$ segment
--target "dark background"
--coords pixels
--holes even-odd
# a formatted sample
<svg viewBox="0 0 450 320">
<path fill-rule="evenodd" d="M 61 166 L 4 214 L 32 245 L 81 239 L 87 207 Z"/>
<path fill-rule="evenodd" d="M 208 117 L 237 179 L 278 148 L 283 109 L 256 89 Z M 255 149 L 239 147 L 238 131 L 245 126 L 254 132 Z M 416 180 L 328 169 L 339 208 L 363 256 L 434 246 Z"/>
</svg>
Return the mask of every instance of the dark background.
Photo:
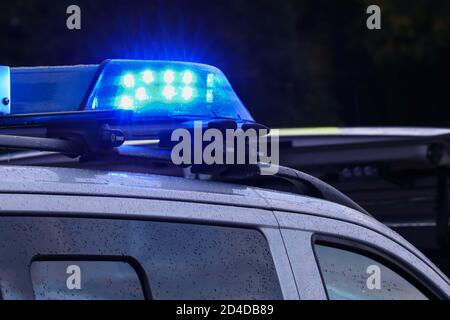
<svg viewBox="0 0 450 320">
<path fill-rule="evenodd" d="M 446 0 L 278 0 L 208 0 L 162 0 L 92 1 L 17 0 L 0 3 L 0 65 L 23 66 L 98 63 L 107 58 L 171 59 L 209 63 L 221 68 L 228 76 L 239 95 L 259 122 L 272 126 L 360 126 L 365 125 L 450 126 L 449 96 L 450 72 L 450 1 Z M 82 31 L 69 31 L 66 27 L 66 8 L 71 4 L 80 5 L 82 12 Z M 382 30 L 371 31 L 366 28 L 366 8 L 373 3 L 382 8 Z"/>
</svg>

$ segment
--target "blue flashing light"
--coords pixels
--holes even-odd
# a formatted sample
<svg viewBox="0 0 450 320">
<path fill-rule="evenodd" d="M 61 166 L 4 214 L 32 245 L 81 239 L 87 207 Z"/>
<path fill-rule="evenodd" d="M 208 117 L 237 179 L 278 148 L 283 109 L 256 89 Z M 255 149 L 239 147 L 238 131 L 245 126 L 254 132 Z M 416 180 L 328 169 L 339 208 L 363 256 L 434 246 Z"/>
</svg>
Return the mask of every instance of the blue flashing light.
<svg viewBox="0 0 450 320">
<path fill-rule="evenodd" d="M 183 76 L 183 81 L 186 85 L 190 85 L 193 81 L 194 77 L 192 72 L 188 71 L 186 71 Z"/>
<path fill-rule="evenodd" d="M 163 94 L 166 99 L 170 101 L 171 100 L 176 96 L 176 91 L 174 87 L 169 85 L 163 89 Z"/>
<path fill-rule="evenodd" d="M 208 88 L 212 88 L 214 85 L 214 75 L 215 74 L 211 73 L 207 75 L 207 86 Z"/>
<path fill-rule="evenodd" d="M 133 104 L 134 102 L 132 97 L 128 96 L 122 96 L 120 99 L 120 103 L 119 105 L 121 109 L 124 109 L 129 110 L 133 108 Z"/>
<path fill-rule="evenodd" d="M 141 101 L 145 101 L 145 100 L 149 99 L 146 89 L 143 87 L 141 87 L 136 90 L 136 95 L 135 95 L 137 100 Z"/>
<path fill-rule="evenodd" d="M 182 91 L 182 95 L 183 99 L 187 101 L 191 99 L 193 96 L 193 89 L 191 87 L 185 86 L 187 87 L 184 87 Z"/>
<path fill-rule="evenodd" d="M 85 105 L 85 109 L 92 110 L 98 110 L 119 109 L 132 110 L 135 116 L 151 117 L 168 119 L 174 117 L 222 118 L 254 122 L 253 118 L 239 99 L 226 78 L 220 70 L 211 66 L 200 64 L 180 62 L 164 61 L 111 60 L 104 63 L 96 84 Z"/>
<path fill-rule="evenodd" d="M 143 80 L 145 84 L 151 84 L 154 80 L 153 72 L 150 70 L 145 70 L 143 73 Z"/>
<path fill-rule="evenodd" d="M 175 79 L 175 75 L 173 71 L 171 70 L 169 70 L 164 73 L 164 80 L 167 84 L 171 84 L 173 83 Z"/>
<path fill-rule="evenodd" d="M 124 86 L 128 88 L 134 87 L 135 83 L 135 79 L 133 75 L 131 74 L 126 74 L 125 76 L 124 74 L 123 80 Z"/>
<path fill-rule="evenodd" d="M 206 95 L 206 102 L 209 103 L 213 103 L 214 101 L 214 95 L 212 90 L 210 89 L 208 89 Z"/>
</svg>

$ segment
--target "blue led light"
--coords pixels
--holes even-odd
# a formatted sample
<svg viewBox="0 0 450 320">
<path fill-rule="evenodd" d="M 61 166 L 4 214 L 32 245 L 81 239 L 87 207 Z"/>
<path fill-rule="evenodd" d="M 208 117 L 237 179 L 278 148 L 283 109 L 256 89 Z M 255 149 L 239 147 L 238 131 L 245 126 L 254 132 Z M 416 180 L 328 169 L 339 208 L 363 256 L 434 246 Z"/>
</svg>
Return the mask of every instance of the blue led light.
<svg viewBox="0 0 450 320">
<path fill-rule="evenodd" d="M 211 73 L 207 75 L 207 86 L 208 88 L 212 88 L 214 85 L 215 75 Z"/>
<path fill-rule="evenodd" d="M 253 121 L 253 119 L 236 95 L 228 81 L 221 71 L 213 67 L 200 64 L 166 61 L 146 61 L 110 60 L 105 64 L 96 84 L 86 103 L 86 108 L 99 110 L 110 109 L 122 109 L 133 110 L 135 115 L 146 117 L 167 119 L 173 117 L 181 117 L 185 116 L 207 118 L 235 119 L 239 121 Z"/>
<path fill-rule="evenodd" d="M 190 100 L 193 96 L 193 89 L 190 87 L 187 86 L 183 88 L 182 92 L 182 96 L 184 100 Z"/>
<path fill-rule="evenodd" d="M 123 78 L 123 83 L 125 87 L 129 88 L 134 87 L 135 83 L 135 79 L 133 75 L 131 74 L 126 74 Z"/>
<path fill-rule="evenodd" d="M 133 105 L 133 98 L 129 96 L 122 96 L 120 100 L 120 107 L 124 109 L 132 109 Z"/>
<path fill-rule="evenodd" d="M 175 79 L 175 75 L 173 71 L 171 70 L 169 70 L 164 73 L 164 81 L 168 84 L 169 84 L 173 83 Z"/>
<path fill-rule="evenodd" d="M 149 99 L 146 89 L 142 87 L 141 87 L 136 90 L 136 99 L 140 101 L 144 101 L 148 99 Z"/>
<path fill-rule="evenodd" d="M 149 70 L 145 70 L 143 73 L 143 79 L 144 83 L 149 84 L 150 84 L 154 81 L 154 77 L 153 72 Z"/>
<path fill-rule="evenodd" d="M 171 100 L 176 96 L 176 91 L 174 87 L 169 85 L 165 87 L 164 88 L 162 93 L 165 98 L 170 101 Z"/>
<path fill-rule="evenodd" d="M 208 88 L 206 95 L 206 102 L 209 103 L 213 103 L 214 101 L 214 97 L 213 90 L 209 89 Z"/>
<path fill-rule="evenodd" d="M 183 76 L 183 80 L 184 84 L 189 85 L 193 82 L 194 78 L 194 76 L 192 72 L 188 71 L 186 71 Z"/>
</svg>

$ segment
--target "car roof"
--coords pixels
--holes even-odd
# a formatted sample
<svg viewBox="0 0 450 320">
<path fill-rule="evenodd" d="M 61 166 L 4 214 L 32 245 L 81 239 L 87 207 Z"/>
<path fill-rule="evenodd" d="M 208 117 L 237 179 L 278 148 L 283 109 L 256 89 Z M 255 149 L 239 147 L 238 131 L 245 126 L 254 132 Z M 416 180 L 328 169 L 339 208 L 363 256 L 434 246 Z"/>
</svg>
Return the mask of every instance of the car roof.
<svg viewBox="0 0 450 320">
<path fill-rule="evenodd" d="M 0 193 L 23 193 L 104 196 L 167 200 L 205 203 L 256 208 L 270 210 L 285 211 L 320 216 L 354 223 L 370 227 L 378 232 L 391 233 L 392 231 L 371 217 L 350 208 L 327 201 L 293 193 L 228 183 L 150 174 L 119 172 L 85 169 L 26 166 L 16 166 L 0 165 L 0 172 L 1 182 L 0 187 Z"/>
</svg>

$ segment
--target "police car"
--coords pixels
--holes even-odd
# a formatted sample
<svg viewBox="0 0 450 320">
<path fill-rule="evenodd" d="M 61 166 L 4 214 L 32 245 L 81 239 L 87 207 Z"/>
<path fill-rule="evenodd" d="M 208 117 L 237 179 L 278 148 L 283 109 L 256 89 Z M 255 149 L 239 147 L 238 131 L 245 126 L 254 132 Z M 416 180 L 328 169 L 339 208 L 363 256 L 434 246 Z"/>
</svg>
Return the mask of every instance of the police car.
<svg viewBox="0 0 450 320">
<path fill-rule="evenodd" d="M 249 185 L 246 178 L 261 176 L 265 163 L 246 165 L 193 166 L 173 165 L 169 155 L 173 147 L 168 138 L 176 128 L 193 129 L 195 121 L 201 120 L 204 126 L 221 130 L 229 128 L 260 128 L 239 100 L 223 74 L 213 67 L 182 62 L 109 60 L 99 65 L 64 67 L 16 68 L 2 67 L 0 71 L 2 101 L 0 121 L 0 290 L 2 299 L 188 299 L 255 300 L 343 299 L 449 299 L 450 281 L 427 258 L 400 236 L 373 218 L 362 208 L 337 190 L 317 179 L 297 170 L 279 167 L 273 178 L 288 181 L 294 188 L 289 192 Z"/>
</svg>

